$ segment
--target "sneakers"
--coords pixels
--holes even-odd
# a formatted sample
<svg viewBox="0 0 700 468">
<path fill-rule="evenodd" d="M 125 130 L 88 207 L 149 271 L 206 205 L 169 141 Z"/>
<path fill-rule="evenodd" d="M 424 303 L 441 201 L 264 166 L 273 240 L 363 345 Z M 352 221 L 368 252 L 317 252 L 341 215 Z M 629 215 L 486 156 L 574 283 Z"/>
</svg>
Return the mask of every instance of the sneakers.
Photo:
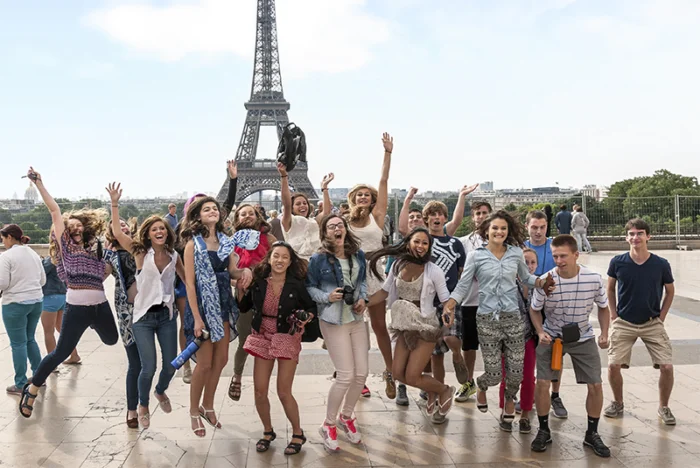
<svg viewBox="0 0 700 468">
<path fill-rule="evenodd" d="M 365 385 L 362 390 L 361 395 L 362 397 L 369 398 L 371 395 L 370 389 Z"/>
<path fill-rule="evenodd" d="M 351 443 L 356 444 L 361 443 L 361 434 L 357 430 L 355 423 L 357 418 L 345 419 L 341 414 L 337 420 L 337 424 L 345 433 L 347 438 Z"/>
<path fill-rule="evenodd" d="M 535 438 L 531 444 L 531 450 L 537 452 L 543 452 L 547 450 L 547 445 L 552 443 L 552 440 L 550 432 L 545 430 L 539 429 L 537 434 Z"/>
<path fill-rule="evenodd" d="M 18 387 L 14 385 L 10 385 L 12 386 L 8 386 L 6 389 L 7 394 L 22 396 L 22 388 Z"/>
<path fill-rule="evenodd" d="M 604 444 L 601 438 L 597 432 L 592 433 L 586 433 L 586 435 L 583 443 L 584 447 L 588 447 L 592 449 L 597 456 L 601 457 L 606 458 L 610 457 L 611 453 L 609 448 Z"/>
<path fill-rule="evenodd" d="M 456 394 L 455 401 L 460 402 L 464 402 L 468 400 L 472 396 L 476 393 L 476 387 L 472 381 L 469 381 L 462 385 L 461 385 Z"/>
<path fill-rule="evenodd" d="M 393 379 L 392 373 L 387 370 L 385 370 L 383 374 L 383 379 L 386 383 L 385 391 L 387 398 L 392 399 L 396 399 L 396 387 L 395 383 Z"/>
<path fill-rule="evenodd" d="M 605 408 L 604 413 L 605 416 L 611 418 L 618 418 L 624 415 L 624 403 L 613 401 Z"/>
<path fill-rule="evenodd" d="M 408 399 L 406 386 L 403 384 L 399 384 L 398 387 L 397 395 L 396 400 L 396 404 L 400 406 L 409 406 L 409 399 Z"/>
<path fill-rule="evenodd" d="M 563 419 L 568 418 L 568 412 L 564 406 L 562 401 L 560 397 L 556 397 L 551 399 L 551 403 L 553 414 L 556 418 Z"/>
<path fill-rule="evenodd" d="M 319 433 L 323 440 L 324 446 L 326 450 L 334 452 L 339 450 L 337 439 L 337 430 L 336 426 L 330 426 L 327 422 L 323 422 L 325 423 L 319 428 Z"/>
<path fill-rule="evenodd" d="M 658 410 L 658 414 L 659 416 L 662 420 L 665 425 L 676 425 L 676 419 L 669 407 L 660 407 Z"/>
<path fill-rule="evenodd" d="M 531 433 L 531 424 L 529 420 L 530 419 L 522 418 L 519 421 L 519 433 L 523 434 L 527 434 Z"/>
<path fill-rule="evenodd" d="M 512 414 L 507 416 L 505 414 L 501 414 L 500 418 L 499 419 L 499 428 L 503 431 L 508 432 L 512 432 L 513 418 Z"/>
<path fill-rule="evenodd" d="M 182 379 L 185 384 L 190 384 L 191 382 L 192 376 L 192 372 L 191 367 L 185 367 L 183 370 Z"/>
</svg>

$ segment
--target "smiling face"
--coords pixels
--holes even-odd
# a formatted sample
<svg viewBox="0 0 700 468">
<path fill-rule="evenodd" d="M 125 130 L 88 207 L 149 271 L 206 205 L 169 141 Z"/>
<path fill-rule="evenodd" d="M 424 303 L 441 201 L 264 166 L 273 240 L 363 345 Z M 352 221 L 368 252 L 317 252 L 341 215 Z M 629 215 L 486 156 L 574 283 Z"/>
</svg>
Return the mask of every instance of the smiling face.
<svg viewBox="0 0 700 468">
<path fill-rule="evenodd" d="M 634 227 L 627 230 L 626 239 L 630 246 L 635 247 L 642 247 L 647 244 L 650 238 L 649 234 L 643 229 L 639 229 Z"/>
<path fill-rule="evenodd" d="M 131 231 L 128 225 L 125 221 L 120 219 L 119 222 L 120 226 L 120 230 L 125 234 L 130 236 L 131 235 Z"/>
<path fill-rule="evenodd" d="M 251 206 L 245 206 L 238 209 L 238 223 L 241 228 L 245 228 L 249 229 L 254 227 L 256 223 L 257 218 L 257 214 L 255 208 Z"/>
<path fill-rule="evenodd" d="M 165 225 L 162 221 L 158 221 L 153 223 L 148 230 L 148 238 L 154 246 L 162 246 L 166 244 L 168 233 L 167 229 Z"/>
<path fill-rule="evenodd" d="M 425 232 L 418 232 L 412 236 L 408 245 L 408 248 L 412 256 L 422 258 L 429 253 L 430 247 L 430 240 L 428 236 Z"/>
<path fill-rule="evenodd" d="M 298 216 L 307 217 L 309 214 L 309 204 L 304 196 L 299 195 L 294 198 L 292 209 L 292 213 Z"/>
<path fill-rule="evenodd" d="M 507 239 L 508 233 L 508 224 L 505 219 L 496 218 L 491 221 L 489 226 L 488 233 L 488 242 L 497 245 L 503 245 Z"/>
<path fill-rule="evenodd" d="M 413 211 L 409 213 L 408 220 L 408 226 L 409 232 L 416 228 L 424 228 L 426 227 L 421 211 Z"/>
<path fill-rule="evenodd" d="M 291 255 L 288 248 L 284 246 L 275 246 L 273 249 L 269 258 L 269 262 L 271 270 L 274 274 L 285 275 L 287 270 L 291 264 Z"/>
<path fill-rule="evenodd" d="M 524 254 L 525 262 L 527 266 L 530 273 L 530 274 L 534 274 L 538 266 L 538 259 L 536 253 L 532 251 L 526 251 L 528 252 L 524 252 Z"/>
<path fill-rule="evenodd" d="M 220 217 L 220 213 L 216 203 L 212 202 L 207 202 L 203 204 L 199 214 L 202 224 L 209 226 L 214 226 L 219 221 Z"/>
<path fill-rule="evenodd" d="M 81 221 L 75 218 L 70 218 L 67 224 L 67 228 L 71 241 L 76 244 L 83 244 L 83 235 L 84 227 Z"/>
<path fill-rule="evenodd" d="M 342 218 L 336 217 L 331 217 L 327 222 L 326 226 L 326 230 L 325 237 L 332 239 L 336 246 L 340 246 L 344 245 L 346 234 L 345 224 Z"/>
<path fill-rule="evenodd" d="M 354 201 L 357 206 L 361 207 L 365 207 L 369 208 L 372 203 L 372 194 L 369 188 L 361 188 L 356 192 Z"/>
<path fill-rule="evenodd" d="M 532 218 L 528 221 L 527 228 L 530 239 L 531 244 L 537 246 L 544 244 L 546 241 L 546 237 L 547 219 Z"/>
</svg>

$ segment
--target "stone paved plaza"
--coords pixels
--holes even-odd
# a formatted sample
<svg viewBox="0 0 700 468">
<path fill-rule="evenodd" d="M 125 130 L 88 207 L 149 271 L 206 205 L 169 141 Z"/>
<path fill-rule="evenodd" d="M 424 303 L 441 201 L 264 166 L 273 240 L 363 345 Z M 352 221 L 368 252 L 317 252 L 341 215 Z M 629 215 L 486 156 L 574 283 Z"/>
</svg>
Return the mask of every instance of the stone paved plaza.
<svg viewBox="0 0 700 468">
<path fill-rule="evenodd" d="M 550 419 L 554 443 L 545 453 L 535 454 L 528 449 L 538 423 L 533 422 L 533 434 L 505 433 L 498 430 L 496 392 L 489 391 L 490 412 L 483 414 L 476 410 L 474 400 L 456 404 L 446 423 L 436 427 L 422 414 L 417 391 L 409 388 L 410 407 L 398 407 L 383 395 L 383 385 L 378 375 L 382 367 L 376 345 L 371 354 L 372 375 L 368 383 L 373 397 L 359 401 L 356 414 L 365 443 L 353 447 L 339 435 L 341 451 L 332 455 L 325 452 L 316 429 L 324 418 L 331 366 L 318 341 L 304 350 L 294 388 L 301 410 L 302 426 L 310 440 L 299 455 L 288 457 L 282 453 L 292 433 L 274 393 L 271 397 L 273 421 L 278 437 L 267 454 L 256 454 L 255 443 L 263 431 L 253 405 L 252 360 L 248 361 L 241 402 L 233 402 L 226 396 L 232 363 L 225 369 L 215 403 L 223 428 L 215 431 L 208 425 L 206 438 L 199 438 L 191 431 L 187 406 L 189 389 L 177 374 L 168 392 L 173 404 L 173 413 L 165 415 L 152 403 L 151 427 L 147 430 L 129 430 L 125 424 L 126 406 L 124 383 L 127 362 L 122 345 L 103 346 L 94 332 L 88 331 L 78 347 L 84 363 L 79 366 L 60 366 L 57 373 L 52 374 L 37 400 L 31 420 L 18 415 L 18 397 L 0 394 L 0 467 L 99 468 L 136 467 L 257 467 L 278 466 L 331 467 L 374 466 L 381 467 L 418 465 L 436 467 L 473 466 L 545 466 L 574 468 L 600 466 L 641 468 L 645 467 L 700 466 L 700 308 L 700 278 L 698 274 L 699 252 L 659 252 L 673 263 L 679 296 L 666 325 L 676 353 L 676 379 L 671 406 L 679 422 L 675 427 L 665 427 L 657 418 L 658 393 L 656 387 L 658 372 L 651 368 L 645 349 L 638 343 L 632 368 L 624 372 L 626 416 L 618 420 L 600 419 L 600 433 L 612 451 L 613 457 L 603 461 L 581 446 L 585 427 L 585 387 L 575 385 L 572 371 L 566 368 L 561 393 L 570 414 L 569 420 Z M 0 325 L 0 374 L 3 386 L 11 385 L 13 372 L 8 338 Z M 604 273 L 612 253 L 604 252 L 582 257 L 582 262 Z M 43 353 L 43 337 L 39 326 L 36 336 Z M 604 383 L 606 404 L 612 395 Z M 448 380 L 457 383 L 453 373 L 448 373 Z"/>
</svg>

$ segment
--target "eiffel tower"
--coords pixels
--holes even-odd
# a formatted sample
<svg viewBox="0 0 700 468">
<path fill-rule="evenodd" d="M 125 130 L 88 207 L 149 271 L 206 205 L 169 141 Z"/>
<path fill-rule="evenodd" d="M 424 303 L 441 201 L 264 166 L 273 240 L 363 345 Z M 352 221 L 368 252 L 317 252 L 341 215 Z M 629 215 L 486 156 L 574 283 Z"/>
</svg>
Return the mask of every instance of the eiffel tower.
<svg viewBox="0 0 700 468">
<path fill-rule="evenodd" d="M 257 159 L 257 151 L 261 126 L 275 126 L 279 141 L 285 126 L 290 122 L 287 113 L 291 104 L 284 98 L 279 59 L 276 19 L 275 0 L 257 0 L 257 17 L 255 59 L 250 100 L 245 103 L 247 115 L 235 159 L 238 167 L 237 201 L 243 200 L 252 194 L 265 190 L 280 190 L 280 180 L 276 165 L 276 159 Z M 306 162 L 299 161 L 293 170 L 289 172 L 290 190 L 306 194 L 311 200 L 317 200 L 317 195 L 308 177 Z M 218 194 L 218 199 L 224 201 L 228 192 L 228 177 Z"/>
</svg>

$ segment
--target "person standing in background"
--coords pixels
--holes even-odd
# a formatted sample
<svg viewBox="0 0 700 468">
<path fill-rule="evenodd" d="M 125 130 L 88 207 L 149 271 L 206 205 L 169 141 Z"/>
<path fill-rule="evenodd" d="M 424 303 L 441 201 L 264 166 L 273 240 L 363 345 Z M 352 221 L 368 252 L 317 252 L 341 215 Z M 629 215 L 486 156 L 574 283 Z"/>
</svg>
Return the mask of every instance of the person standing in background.
<svg viewBox="0 0 700 468">
<path fill-rule="evenodd" d="M 172 228 L 175 231 L 177 228 L 178 222 L 178 218 L 176 212 L 176 206 L 173 202 L 168 205 L 168 212 L 164 217 L 164 218 Z"/>
<path fill-rule="evenodd" d="M 555 223 L 558 230 L 560 234 L 571 234 L 571 229 L 572 213 L 567 210 L 567 206 L 563 203 L 560 207 L 560 212 L 556 215 L 555 219 Z"/>
<path fill-rule="evenodd" d="M 43 288 L 43 296 L 41 320 L 42 327 L 44 331 L 44 340 L 47 354 L 52 352 L 56 347 L 56 340 L 54 334 L 54 330 L 60 333 L 64 310 L 65 310 L 66 296 L 67 289 L 65 284 L 59 277 L 55 266 L 52 262 L 49 255 L 42 262 L 46 277 L 46 282 Z M 76 347 L 71 354 L 70 358 L 63 363 L 73 365 L 82 363 Z"/>
</svg>

